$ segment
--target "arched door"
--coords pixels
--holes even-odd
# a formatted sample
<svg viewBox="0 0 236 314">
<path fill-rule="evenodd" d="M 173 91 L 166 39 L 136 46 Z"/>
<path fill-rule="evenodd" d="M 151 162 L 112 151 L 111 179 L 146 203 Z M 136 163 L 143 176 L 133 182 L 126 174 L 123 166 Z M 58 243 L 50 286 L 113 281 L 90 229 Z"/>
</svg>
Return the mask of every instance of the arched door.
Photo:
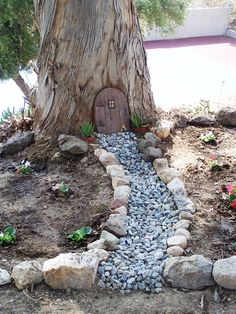
<svg viewBox="0 0 236 314">
<path fill-rule="evenodd" d="M 128 105 L 128 101 L 126 97 L 122 92 L 117 89 L 113 88 L 105 88 L 97 95 L 95 101 L 94 105 L 95 125 L 99 133 L 115 133 L 124 131 L 128 131 L 130 128 L 129 110 Z"/>
</svg>

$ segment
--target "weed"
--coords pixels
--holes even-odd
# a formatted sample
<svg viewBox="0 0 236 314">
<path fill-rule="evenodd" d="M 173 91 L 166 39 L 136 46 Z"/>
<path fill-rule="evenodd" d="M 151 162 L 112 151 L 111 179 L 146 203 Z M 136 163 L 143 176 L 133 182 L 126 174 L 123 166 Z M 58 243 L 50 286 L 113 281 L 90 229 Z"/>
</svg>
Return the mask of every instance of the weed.
<svg viewBox="0 0 236 314">
<path fill-rule="evenodd" d="M 70 234 L 69 234 L 67 238 L 70 240 L 75 241 L 81 241 L 85 239 L 86 237 L 92 233 L 92 228 L 90 227 L 83 227 L 75 231 Z"/>
</svg>

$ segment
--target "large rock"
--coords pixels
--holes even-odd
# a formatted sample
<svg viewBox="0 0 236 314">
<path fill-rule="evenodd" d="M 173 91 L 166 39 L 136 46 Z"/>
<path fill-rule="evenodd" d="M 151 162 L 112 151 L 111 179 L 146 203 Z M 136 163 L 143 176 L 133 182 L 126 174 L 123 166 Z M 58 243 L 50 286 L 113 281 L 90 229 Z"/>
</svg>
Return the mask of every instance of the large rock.
<svg viewBox="0 0 236 314">
<path fill-rule="evenodd" d="M 158 174 L 164 171 L 165 170 L 169 169 L 168 164 L 168 163 L 167 159 L 163 158 L 159 158 L 161 159 L 156 159 L 153 163 L 153 165 L 157 173 Z"/>
<path fill-rule="evenodd" d="M 100 155 L 99 160 L 105 168 L 106 167 L 110 165 L 119 165 L 119 162 L 115 155 L 113 153 L 105 152 Z"/>
<path fill-rule="evenodd" d="M 185 187 L 184 182 L 178 178 L 173 178 L 175 179 L 171 180 L 167 186 L 170 191 L 171 191 L 173 195 L 176 195 L 187 196 L 187 193 Z"/>
<path fill-rule="evenodd" d="M 187 240 L 185 236 L 181 235 L 177 235 L 173 236 L 167 239 L 167 243 L 168 247 L 174 246 L 178 246 L 182 248 L 183 249 L 185 249 L 187 246 Z"/>
<path fill-rule="evenodd" d="M 129 180 L 127 178 L 123 177 L 117 177 L 113 176 L 112 179 L 112 185 L 113 189 L 115 189 L 120 186 L 125 186 L 125 185 L 129 186 Z"/>
<path fill-rule="evenodd" d="M 147 162 L 153 162 L 155 159 L 160 158 L 161 158 L 163 154 L 161 149 L 159 148 L 148 147 L 147 150 L 146 148 L 143 154 L 143 159 Z"/>
<path fill-rule="evenodd" d="M 13 279 L 17 288 L 19 289 L 23 289 L 25 288 L 41 282 L 43 280 L 42 265 L 37 261 L 32 260 L 34 261 L 25 261 L 13 267 L 12 273 L 11 276 Z"/>
<path fill-rule="evenodd" d="M 126 202 L 127 204 L 131 191 L 131 190 L 129 186 L 125 185 L 126 186 L 119 186 L 115 188 L 114 193 L 114 200 L 120 200 L 120 201 L 125 203 Z"/>
<path fill-rule="evenodd" d="M 216 119 L 213 117 L 198 114 L 198 115 L 193 116 L 189 121 L 189 124 L 195 126 L 201 126 L 205 127 L 213 125 L 216 123 Z"/>
<path fill-rule="evenodd" d="M 11 277 L 9 273 L 5 270 L 0 268 L 0 286 L 10 283 L 11 283 Z"/>
<path fill-rule="evenodd" d="M 173 287 L 178 288 L 193 289 L 197 289 L 205 287 L 214 285 L 214 281 L 212 275 L 213 264 L 211 260 L 200 255 L 195 255 L 188 257 L 173 257 L 167 260 L 164 270 L 164 280 Z"/>
<path fill-rule="evenodd" d="M 58 143 L 61 150 L 63 152 L 69 153 L 73 155 L 80 155 L 86 153 L 88 150 L 88 144 L 77 137 L 75 136 L 63 134 L 61 134 L 58 138 Z"/>
<path fill-rule="evenodd" d="M 228 258 L 217 260 L 214 265 L 213 270 L 213 277 L 217 284 L 225 288 L 230 289 L 236 290 L 236 256 L 233 256 Z"/>
<path fill-rule="evenodd" d="M 230 107 L 223 107 L 216 115 L 216 119 L 220 124 L 224 126 L 228 126 L 235 127 L 236 125 L 236 110 L 234 106 L 234 108 Z"/>
<path fill-rule="evenodd" d="M 158 173 L 157 173 L 160 178 L 163 182 L 167 184 L 171 181 L 176 178 L 180 178 L 182 175 L 180 171 L 174 168 L 169 168 L 167 169 L 166 169 Z"/>
<path fill-rule="evenodd" d="M 69 288 L 81 290 L 86 289 L 90 289 L 94 284 L 96 278 L 97 270 L 99 262 L 99 258 L 96 254 L 88 252 L 80 253 L 71 253 L 61 254 L 56 257 L 52 259 L 47 260 L 43 265 L 43 272 L 45 280 L 48 285 L 54 289 L 65 289 Z"/>
<path fill-rule="evenodd" d="M 187 115 L 181 114 L 176 114 L 174 118 L 175 122 L 175 127 L 178 128 L 185 128 L 187 125 L 189 119 Z"/>
<path fill-rule="evenodd" d="M 17 133 L 13 136 L 7 140 L 7 141 L 3 146 L 2 150 L 2 154 L 8 155 L 15 154 L 23 150 L 29 146 L 34 142 L 34 132 L 28 131 L 30 132 Z"/>
<path fill-rule="evenodd" d="M 151 140 L 144 139 L 140 139 L 138 142 L 138 148 L 141 153 L 142 153 L 149 147 L 155 147 L 155 142 L 154 142 Z"/>
<path fill-rule="evenodd" d="M 170 246 L 167 250 L 167 254 L 173 256 L 182 256 L 184 252 L 184 251 L 181 247 L 177 246 Z"/>
<path fill-rule="evenodd" d="M 160 145 L 161 143 L 161 139 L 157 137 L 154 133 L 150 132 L 146 132 L 144 136 L 146 140 L 152 142 L 153 146 L 151 147 L 157 147 L 159 143 Z"/>
<path fill-rule="evenodd" d="M 103 230 L 100 236 L 101 241 L 102 240 L 105 240 L 106 245 L 108 245 L 110 247 L 114 247 L 119 244 L 119 238 L 114 235 L 111 233 L 105 230 Z"/>
<path fill-rule="evenodd" d="M 127 227 L 124 218 L 122 218 L 126 216 L 116 215 L 114 216 L 110 216 L 108 220 L 103 224 L 103 229 L 113 234 L 117 237 L 119 238 L 121 237 L 125 237 L 127 234 Z"/>
</svg>

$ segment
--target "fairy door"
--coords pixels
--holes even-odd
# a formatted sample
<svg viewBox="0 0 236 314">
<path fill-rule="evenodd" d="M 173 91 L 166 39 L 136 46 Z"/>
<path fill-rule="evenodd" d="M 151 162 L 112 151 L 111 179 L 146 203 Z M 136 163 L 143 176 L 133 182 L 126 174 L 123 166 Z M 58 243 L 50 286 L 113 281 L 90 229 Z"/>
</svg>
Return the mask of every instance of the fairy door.
<svg viewBox="0 0 236 314">
<path fill-rule="evenodd" d="M 130 128 L 130 122 L 129 115 L 128 102 L 126 96 L 122 92 L 117 89 L 113 88 L 105 88 L 97 95 L 95 101 L 94 105 L 95 123 L 96 128 L 99 133 L 114 133 L 129 130 Z"/>
</svg>

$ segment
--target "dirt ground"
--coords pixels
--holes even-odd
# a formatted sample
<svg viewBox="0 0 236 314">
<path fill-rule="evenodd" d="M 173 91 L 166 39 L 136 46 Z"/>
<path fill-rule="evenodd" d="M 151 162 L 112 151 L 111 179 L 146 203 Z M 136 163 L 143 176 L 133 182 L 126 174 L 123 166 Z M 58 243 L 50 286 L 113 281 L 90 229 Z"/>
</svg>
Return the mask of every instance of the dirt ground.
<svg viewBox="0 0 236 314">
<path fill-rule="evenodd" d="M 0 226 L 13 225 L 17 228 L 17 244 L 7 248 L 0 248 L 0 266 L 10 270 L 11 266 L 19 261 L 36 258 L 50 258 L 61 252 L 76 251 L 85 248 L 87 241 L 77 246 L 66 240 L 66 234 L 82 226 L 89 225 L 93 227 L 94 233 L 88 241 L 92 241 L 98 236 L 101 222 L 108 216 L 112 193 L 109 180 L 104 170 L 90 152 L 87 162 L 62 160 L 58 163 L 49 164 L 47 169 L 30 176 L 19 176 L 10 170 L 8 161 L 0 160 L 0 199 L 1 205 Z M 185 254 L 202 254 L 213 259 L 229 256 L 235 253 L 236 232 L 235 228 L 235 212 L 230 211 L 226 200 L 222 199 L 221 185 L 225 183 L 231 183 L 236 180 L 235 154 L 236 140 L 236 130 L 221 128 L 202 128 L 188 127 L 184 129 L 179 129 L 165 145 L 167 156 L 172 165 L 183 171 L 187 190 L 198 211 L 195 216 L 195 221 L 191 229 L 192 239 Z M 40 284 L 31 292 L 27 290 L 19 291 L 12 285 L 0 287 L 0 313 L 9 314 L 25 314 L 29 313 L 52 314 L 66 313 L 71 314 L 143 314 L 147 313 L 156 314 L 219 314 L 224 313 L 229 314 L 236 313 L 236 293 L 215 287 L 198 291 L 182 291 L 165 287 L 162 293 L 158 295 L 141 293 L 133 293 L 129 295 L 122 295 L 112 291 L 96 289 L 88 292 L 74 291 L 54 291 L 44 284 Z M 217 172 L 211 172 L 207 166 L 209 155 L 213 152 L 217 152 L 222 156 L 229 167 Z M 69 185 L 74 192 L 70 198 L 57 197 L 50 190 L 51 186 L 62 181 Z M 217 137 L 217 146 L 210 146 L 202 144 L 198 138 L 200 134 L 213 130 Z M 9 161 L 13 165 L 20 161 L 20 158 Z"/>
</svg>

